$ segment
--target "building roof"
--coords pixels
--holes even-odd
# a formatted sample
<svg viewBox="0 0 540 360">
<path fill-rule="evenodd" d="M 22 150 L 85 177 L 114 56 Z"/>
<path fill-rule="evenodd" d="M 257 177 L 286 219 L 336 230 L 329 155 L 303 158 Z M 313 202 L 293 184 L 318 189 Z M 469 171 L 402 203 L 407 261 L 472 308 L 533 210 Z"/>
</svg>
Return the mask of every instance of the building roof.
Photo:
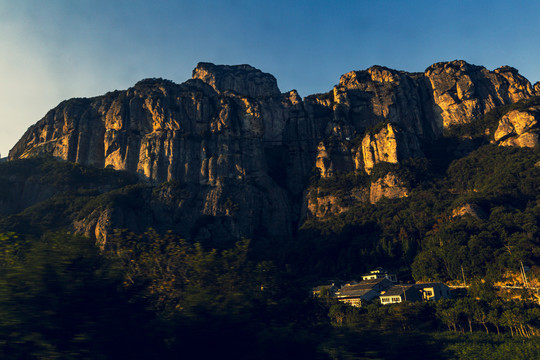
<svg viewBox="0 0 540 360">
<path fill-rule="evenodd" d="M 376 290 L 373 289 L 380 284 L 383 289 L 389 287 L 393 284 L 387 279 L 383 278 L 381 279 L 376 279 L 364 280 L 357 284 L 353 285 L 346 285 L 341 288 L 338 292 L 338 296 L 363 296 L 371 291 L 378 294 L 380 293 Z"/>
<path fill-rule="evenodd" d="M 414 288 L 414 286 L 412 285 L 394 285 L 385 291 L 383 295 L 382 293 L 381 296 L 398 296 L 403 295 L 404 292 L 408 292 L 410 290 Z"/>
<path fill-rule="evenodd" d="M 355 296 L 360 297 L 365 295 L 369 293 L 370 292 L 376 292 L 372 289 L 358 288 L 351 289 L 353 286 L 349 287 L 345 289 L 340 290 L 339 293 L 338 297 L 351 296 Z"/>
<path fill-rule="evenodd" d="M 378 279 L 374 279 L 364 280 L 355 285 L 351 285 L 360 288 L 368 288 L 370 289 L 379 284 L 385 282 L 390 282 L 388 279 L 384 278 L 380 278 Z"/>
</svg>

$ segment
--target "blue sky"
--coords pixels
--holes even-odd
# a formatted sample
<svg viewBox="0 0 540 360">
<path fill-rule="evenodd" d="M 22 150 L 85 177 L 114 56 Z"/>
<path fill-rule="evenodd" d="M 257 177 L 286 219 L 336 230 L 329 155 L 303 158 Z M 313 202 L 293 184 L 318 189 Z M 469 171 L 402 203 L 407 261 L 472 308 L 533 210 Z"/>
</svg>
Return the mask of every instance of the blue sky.
<svg viewBox="0 0 540 360">
<path fill-rule="evenodd" d="M 540 79 L 540 1 L 499 0 L 483 1 L 394 0 L 322 1 L 263 1 L 69 0 L 0 0 L 0 152 L 4 157 L 29 126 L 41 119 L 48 110 L 67 98 L 96 96 L 115 89 L 126 89 L 142 78 L 163 77 L 179 83 L 188 79 L 197 62 L 204 61 L 222 64 L 250 64 L 276 76 L 281 92 L 297 89 L 302 96 L 330 90 L 339 80 L 340 74 L 377 64 L 408 71 L 424 71 L 431 63 L 460 59 L 492 69 L 505 65 L 514 66 L 533 83 Z"/>
</svg>

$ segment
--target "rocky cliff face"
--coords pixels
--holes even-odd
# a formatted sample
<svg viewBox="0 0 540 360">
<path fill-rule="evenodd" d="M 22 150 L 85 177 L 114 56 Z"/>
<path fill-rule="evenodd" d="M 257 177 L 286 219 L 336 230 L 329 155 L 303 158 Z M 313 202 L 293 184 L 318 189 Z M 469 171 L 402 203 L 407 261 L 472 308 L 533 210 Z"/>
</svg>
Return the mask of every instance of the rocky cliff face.
<svg viewBox="0 0 540 360">
<path fill-rule="evenodd" d="M 193 71 L 192 78 L 201 80 L 212 87 L 217 93 L 224 94 L 228 92 L 235 93 L 239 95 L 253 98 L 264 97 L 279 96 L 280 92 L 278 88 L 276 79 L 272 76 L 248 65 L 243 65 L 231 66 L 221 65 L 217 66 L 211 63 L 199 63 Z"/>
<path fill-rule="evenodd" d="M 425 75 L 431 86 L 433 99 L 432 107 L 437 120 L 445 128 L 458 124 L 466 123 L 484 114 L 497 106 L 513 103 L 532 96 L 533 89 L 529 81 L 520 75 L 516 69 L 506 66 L 499 68 L 494 71 L 489 71 L 483 67 L 468 64 L 463 61 L 453 61 L 448 63 L 438 63 L 431 66 L 426 70 Z"/>
<path fill-rule="evenodd" d="M 343 75 L 331 92 L 300 98 L 295 90 L 281 94 L 274 77 L 248 65 L 227 66 L 201 63 L 194 69 L 192 79 L 180 84 L 160 79 L 144 79 L 128 90 L 112 92 L 96 98 L 65 100 L 28 130 L 11 151 L 10 159 L 23 158 L 42 153 L 49 153 L 62 159 L 98 167 L 112 167 L 136 173 L 153 186 L 168 181 L 178 182 L 188 189 L 179 195 L 174 191 L 160 191 L 144 195 L 148 213 L 128 214 L 121 209 L 110 209 L 86 223 L 77 223 L 86 232 L 102 236 L 107 227 L 154 223 L 146 218 L 157 218 L 173 228 L 196 229 L 204 218 L 223 219 L 211 233 L 208 226 L 199 232 L 199 237 L 211 237 L 220 231 L 238 237 L 261 233 L 288 238 L 300 219 L 309 178 L 317 168 L 321 177 L 330 177 L 340 173 L 369 173 L 378 162 L 397 163 L 407 158 L 423 156 L 422 143 L 435 141 L 448 127 L 473 121 L 496 106 L 513 103 L 539 92 L 513 68 L 503 67 L 493 71 L 461 61 L 433 64 L 423 73 L 409 73 L 376 66 L 363 71 L 353 71 Z M 528 146 L 533 143 L 529 120 L 517 120 L 509 114 L 499 127 L 495 137 L 509 145 Z M 382 197 L 406 197 L 407 191 L 397 178 L 385 178 L 373 185 L 370 196 L 363 189 L 349 200 L 375 202 Z M 321 200 L 336 208 L 331 199 Z M 310 213 L 321 214 L 314 207 Z"/>
<path fill-rule="evenodd" d="M 372 183 L 370 189 L 370 201 L 373 205 L 383 198 L 387 198 L 390 199 L 406 197 L 408 196 L 408 190 L 403 183 L 394 173 L 389 173 Z"/>
<path fill-rule="evenodd" d="M 382 162 L 393 163 L 398 163 L 401 159 L 422 156 L 423 154 L 417 137 L 410 133 L 400 131 L 390 124 L 389 124 L 378 132 L 372 135 L 368 134 L 362 139 L 362 153 L 364 165 L 364 169 L 369 175 L 375 165 Z"/>
<path fill-rule="evenodd" d="M 499 122 L 497 129 L 494 135 L 494 139 L 502 146 L 508 146 L 527 147 L 531 148 L 540 145 L 538 131 L 539 133 L 538 121 L 540 118 L 540 107 L 533 106 L 526 110 L 514 110 L 504 115 Z"/>
</svg>

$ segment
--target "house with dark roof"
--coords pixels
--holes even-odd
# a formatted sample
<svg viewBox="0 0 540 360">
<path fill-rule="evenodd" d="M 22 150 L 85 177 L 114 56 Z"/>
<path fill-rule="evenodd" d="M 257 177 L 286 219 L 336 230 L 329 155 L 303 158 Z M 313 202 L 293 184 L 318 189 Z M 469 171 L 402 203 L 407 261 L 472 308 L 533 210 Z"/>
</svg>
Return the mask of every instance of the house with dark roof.
<svg viewBox="0 0 540 360">
<path fill-rule="evenodd" d="M 355 286 L 351 286 L 351 287 L 341 290 L 336 293 L 336 297 L 339 301 L 355 306 L 359 307 L 362 305 L 362 301 L 370 301 L 378 297 L 380 293 L 371 289 L 359 288 L 355 288 Z"/>
<path fill-rule="evenodd" d="M 415 288 L 414 285 L 395 285 L 385 291 L 379 296 L 381 304 L 385 305 L 399 303 L 407 301 L 422 301 L 422 294 L 419 289 Z"/>
<path fill-rule="evenodd" d="M 370 301 L 379 296 L 381 292 L 389 288 L 394 284 L 385 278 L 366 280 L 357 283 L 349 283 L 340 288 L 334 296 L 340 301 L 351 305 L 360 307 L 362 305 L 362 301 Z"/>
<path fill-rule="evenodd" d="M 427 283 L 421 284 L 395 285 L 384 292 L 379 296 L 382 305 L 398 303 L 406 301 L 422 301 L 420 300 L 428 301 L 432 300 L 436 301 L 442 298 L 450 298 L 450 291 L 449 287 L 441 283 Z"/>
<path fill-rule="evenodd" d="M 385 278 L 378 278 L 380 279 L 376 279 L 364 280 L 354 285 L 350 285 L 350 286 L 354 286 L 358 288 L 371 289 L 378 292 L 384 291 L 394 285 L 391 281 Z"/>
</svg>

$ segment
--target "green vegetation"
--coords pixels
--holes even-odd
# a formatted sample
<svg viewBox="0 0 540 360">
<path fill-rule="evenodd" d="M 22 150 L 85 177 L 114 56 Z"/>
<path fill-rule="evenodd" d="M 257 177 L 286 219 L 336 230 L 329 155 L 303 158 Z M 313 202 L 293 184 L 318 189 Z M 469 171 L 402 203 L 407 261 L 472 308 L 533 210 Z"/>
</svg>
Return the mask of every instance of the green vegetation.
<svg viewBox="0 0 540 360">
<path fill-rule="evenodd" d="M 483 293 L 484 297 L 477 299 L 473 291 L 467 296 L 449 300 L 441 300 L 437 302 L 403 303 L 392 305 L 380 305 L 377 301 L 359 308 L 351 307 L 330 298 L 320 300 L 328 310 L 329 319 L 333 325 L 333 335 L 321 346 L 335 359 L 359 356 L 367 358 L 434 358 L 465 359 L 516 358 L 523 359 L 540 357 L 540 315 L 540 307 L 532 303 L 522 302 L 506 302 L 496 298 L 490 291 Z"/>
<path fill-rule="evenodd" d="M 540 306 L 528 302 L 500 301 L 489 285 L 478 284 L 470 289 L 470 296 L 436 302 L 405 303 L 384 307 L 376 301 L 357 309 L 328 297 L 310 299 L 306 288 L 290 273 L 267 261 L 256 263 L 250 260 L 250 243 L 245 239 L 226 251 L 205 250 L 198 244 L 191 244 L 171 233 L 160 235 L 153 231 L 138 235 L 119 230 L 109 241 L 104 250 L 99 250 L 87 239 L 64 233 L 51 233 L 38 238 L 12 233 L 0 233 L 0 357 L 14 359 L 85 359 L 152 358 L 169 359 L 196 357 L 204 359 L 226 355 L 240 359 L 310 358 L 317 359 L 340 359 L 347 358 L 388 359 L 425 357 L 461 359 L 488 358 L 482 351 L 490 351 L 491 358 L 535 358 L 539 357 Z M 519 351 L 520 357 L 509 356 Z"/>
<path fill-rule="evenodd" d="M 243 241 L 225 251 L 205 250 L 198 244 L 190 244 L 172 234 L 161 235 L 151 232 L 139 235 L 118 231 L 102 253 L 87 239 L 60 233 L 46 235 L 38 239 L 13 233 L 0 234 L 0 357 L 14 359 L 106 359 L 137 358 L 141 359 L 212 358 L 224 355 L 239 359 L 268 359 L 298 357 L 324 358 L 317 353 L 318 338 L 313 337 L 313 333 L 324 333 L 325 324 L 319 322 L 320 312 L 314 301 L 307 299 L 303 291 L 297 291 L 285 274 L 279 274 L 271 262 L 252 263 L 248 260 L 249 242 Z"/>
<path fill-rule="evenodd" d="M 50 234 L 37 239 L 8 233 L 0 235 L 0 357 L 7 359 L 71 359 L 122 358 L 126 353 L 141 358 L 150 358 L 150 347 L 159 345 L 148 328 L 155 316 L 147 311 L 142 304 L 130 300 L 131 296 L 122 286 L 122 270 L 100 254 L 88 239 L 62 234 Z"/>
<path fill-rule="evenodd" d="M 348 173 L 346 174 L 337 174 L 334 176 L 323 178 L 316 176 L 312 177 L 310 186 L 318 188 L 320 196 L 330 195 L 338 196 L 356 187 L 363 187 L 369 185 L 369 177 L 365 174 Z"/>
<path fill-rule="evenodd" d="M 449 210 L 454 209 L 464 204 L 474 204 L 487 213 L 484 218 L 477 218 L 473 216 L 455 217 L 448 211 L 432 227 L 423 237 L 422 248 L 413 265 L 413 275 L 418 279 L 427 278 L 447 280 L 460 278 L 462 266 L 467 277 L 486 276 L 496 279 L 500 278 L 506 269 L 516 270 L 520 261 L 535 265 L 540 260 L 538 248 L 540 244 L 540 205 L 539 201 L 540 177 L 540 168 L 535 165 L 540 157 L 538 150 L 511 149 L 486 146 L 451 164 L 447 172 L 448 176 L 441 184 L 454 194 L 449 199 Z"/>
<path fill-rule="evenodd" d="M 0 199 L 3 203 L 5 208 L 0 210 L 0 228 L 6 231 L 14 231 L 33 234 L 38 236 L 46 231 L 59 230 L 69 225 L 72 221 L 86 218 L 96 209 L 104 209 L 115 206 L 121 206 L 135 202 L 134 207 L 141 200 L 140 191 L 145 188 L 135 175 L 122 171 L 117 171 L 110 169 L 100 169 L 83 166 L 79 164 L 60 161 L 51 156 L 46 155 L 27 159 L 12 161 L 0 164 Z M 11 211 L 4 212 L 6 208 Z"/>
<path fill-rule="evenodd" d="M 540 159 L 540 150 L 497 147 L 493 145 L 484 145 L 466 156 L 450 162 L 444 172 L 430 160 L 417 160 L 398 165 L 385 164 L 373 173 L 397 172 L 411 188 L 407 198 L 379 201 L 376 205 L 362 204 L 350 207 L 346 212 L 321 219 L 310 219 L 303 225 L 297 242 L 283 245 L 289 247 L 289 263 L 297 265 L 296 270 L 308 277 L 319 278 L 351 278 L 379 265 L 403 270 L 403 274 L 412 274 L 418 280 L 461 280 L 463 267 L 466 278 L 487 276 L 499 280 L 507 270 L 516 271 L 520 261 L 533 265 L 539 262 L 540 228 L 540 167 L 535 165 Z M 478 212 L 456 216 L 453 211 L 467 204 Z M 295 263 L 293 259 L 307 253 L 312 255 L 300 263 Z M 343 182 L 338 176 L 334 186 Z"/>
</svg>

